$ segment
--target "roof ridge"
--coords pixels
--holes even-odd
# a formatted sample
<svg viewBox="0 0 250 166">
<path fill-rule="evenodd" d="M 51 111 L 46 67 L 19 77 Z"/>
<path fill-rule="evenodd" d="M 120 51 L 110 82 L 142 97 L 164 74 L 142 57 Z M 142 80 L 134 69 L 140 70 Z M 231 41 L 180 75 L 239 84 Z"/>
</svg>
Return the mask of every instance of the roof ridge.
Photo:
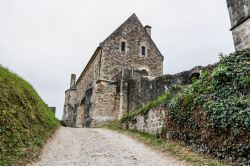
<svg viewBox="0 0 250 166">
<path fill-rule="evenodd" d="M 109 38 L 111 38 L 113 34 L 114 34 L 125 25 L 126 25 L 127 21 L 128 23 L 132 18 L 136 18 L 140 23 L 140 21 L 134 12 L 128 19 L 119 26 L 118 27 L 118 28 L 111 33 L 104 41 L 100 43 L 100 46 L 102 46 L 102 44 L 106 42 Z"/>
<path fill-rule="evenodd" d="M 142 28 L 143 30 L 149 38 L 150 40 L 156 48 L 160 54 L 162 58 L 163 56 L 159 49 L 156 45 L 154 41 L 152 39 L 150 35 L 148 34 L 143 25 L 135 13 L 134 13 L 124 22 L 114 31 L 102 42 L 100 43 L 100 47 L 102 47 L 105 42 L 111 38 L 112 38 L 113 35 L 119 31 L 119 29 L 123 28 L 123 25 L 124 27 L 127 23 L 128 22 L 133 18 L 135 18 L 138 22 Z"/>
</svg>

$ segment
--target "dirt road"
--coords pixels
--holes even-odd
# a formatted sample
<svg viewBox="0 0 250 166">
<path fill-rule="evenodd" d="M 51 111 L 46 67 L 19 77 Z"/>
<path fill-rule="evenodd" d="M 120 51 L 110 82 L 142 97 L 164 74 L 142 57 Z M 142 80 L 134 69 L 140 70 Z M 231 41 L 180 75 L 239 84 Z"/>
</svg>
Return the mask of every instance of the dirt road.
<svg viewBox="0 0 250 166">
<path fill-rule="evenodd" d="M 47 143 L 45 147 L 41 156 L 41 160 L 35 163 L 30 166 L 135 166 L 180 166 L 185 165 L 184 163 L 155 151 L 139 142 L 134 140 L 127 136 L 105 129 L 87 129 L 67 128 L 61 127 L 57 132 L 53 139 Z"/>
</svg>

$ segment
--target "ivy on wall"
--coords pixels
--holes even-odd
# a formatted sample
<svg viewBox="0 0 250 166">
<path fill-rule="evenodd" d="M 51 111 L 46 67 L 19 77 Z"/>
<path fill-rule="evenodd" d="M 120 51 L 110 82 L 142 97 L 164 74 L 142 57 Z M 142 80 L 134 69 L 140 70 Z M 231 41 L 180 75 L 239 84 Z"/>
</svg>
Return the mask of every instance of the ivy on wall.
<svg viewBox="0 0 250 166">
<path fill-rule="evenodd" d="M 193 83 L 189 85 L 178 85 L 173 88 L 155 100 L 147 103 L 145 106 L 134 111 L 122 118 L 122 123 L 131 120 L 138 115 L 147 114 L 150 109 L 160 105 L 164 107 L 167 113 L 165 128 L 162 134 L 163 136 L 170 133 L 172 139 L 182 141 L 188 145 L 192 146 L 197 151 L 209 153 L 221 159 L 227 159 L 231 161 L 237 161 L 241 164 L 250 164 L 250 49 L 245 50 L 236 52 L 227 56 L 221 54 L 219 63 L 213 70 L 202 72 L 200 78 L 196 80 L 193 80 Z"/>
<path fill-rule="evenodd" d="M 150 109 L 161 104 L 167 105 L 169 113 L 173 119 L 176 119 L 178 123 L 189 118 L 189 112 L 195 110 L 197 106 L 203 107 L 207 113 L 211 127 L 223 127 L 221 128 L 230 127 L 234 129 L 243 128 L 250 128 L 250 49 L 237 52 L 228 56 L 220 55 L 220 61 L 217 67 L 213 71 L 201 73 L 200 79 L 194 80 L 192 84 L 183 86 L 176 86 L 170 91 L 159 97 L 155 100 L 147 103 L 144 107 L 138 109 L 122 118 L 123 123 L 124 121 L 129 120 L 138 115 L 147 113 Z"/>
</svg>

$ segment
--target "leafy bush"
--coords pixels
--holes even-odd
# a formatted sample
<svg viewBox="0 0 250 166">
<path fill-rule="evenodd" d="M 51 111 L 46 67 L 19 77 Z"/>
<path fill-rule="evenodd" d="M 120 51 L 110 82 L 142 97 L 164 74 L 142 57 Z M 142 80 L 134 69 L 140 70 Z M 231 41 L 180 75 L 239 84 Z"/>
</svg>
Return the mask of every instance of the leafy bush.
<svg viewBox="0 0 250 166">
<path fill-rule="evenodd" d="M 213 87 L 213 91 L 209 94 L 211 99 L 206 101 L 206 110 L 210 118 L 210 124 L 214 127 L 221 127 L 223 128 L 230 127 L 234 130 L 240 128 L 250 128 L 250 111 L 249 113 L 250 105 L 250 100 L 249 96 L 250 88 L 248 80 L 250 73 L 250 66 L 248 63 L 250 60 L 250 49 L 245 51 L 241 51 L 229 56 L 221 56 L 219 65 L 217 69 L 213 72 L 212 77 L 213 78 L 211 83 Z"/>
<path fill-rule="evenodd" d="M 59 124 L 58 120 L 54 116 L 54 115 L 44 102 L 42 100 L 32 86 L 24 80 L 16 75 L 10 72 L 6 69 L 0 66 L 0 166 L 11 165 L 23 165 L 30 160 L 37 157 L 39 149 L 53 133 Z"/>
</svg>

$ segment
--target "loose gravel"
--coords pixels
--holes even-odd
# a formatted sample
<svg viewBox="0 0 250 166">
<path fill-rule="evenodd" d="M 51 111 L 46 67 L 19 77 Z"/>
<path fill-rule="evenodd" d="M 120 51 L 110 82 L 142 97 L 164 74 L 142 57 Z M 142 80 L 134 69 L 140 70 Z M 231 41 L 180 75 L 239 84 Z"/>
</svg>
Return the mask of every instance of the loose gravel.
<svg viewBox="0 0 250 166">
<path fill-rule="evenodd" d="M 39 161 L 29 165 L 32 166 L 182 166 L 187 165 L 183 162 L 177 160 L 172 157 L 162 153 L 155 151 L 141 143 L 125 135 L 120 134 L 116 132 L 105 129 L 97 129 L 75 128 L 69 128 L 61 127 L 57 132 L 53 138 L 46 145 L 43 150 L 41 157 Z"/>
</svg>

